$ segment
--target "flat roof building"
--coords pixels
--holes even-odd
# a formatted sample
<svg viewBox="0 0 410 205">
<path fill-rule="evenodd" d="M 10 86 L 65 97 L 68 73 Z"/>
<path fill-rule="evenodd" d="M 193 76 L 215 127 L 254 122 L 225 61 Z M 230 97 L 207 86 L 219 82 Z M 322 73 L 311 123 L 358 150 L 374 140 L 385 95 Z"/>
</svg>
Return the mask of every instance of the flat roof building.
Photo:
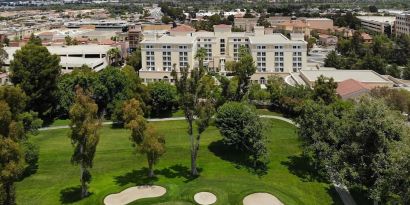
<svg viewBox="0 0 410 205">
<path fill-rule="evenodd" d="M 103 69 L 108 65 L 108 61 L 107 52 L 114 47 L 107 45 L 73 45 L 71 46 L 48 46 L 46 47 L 51 54 L 55 54 L 60 56 L 60 64 L 64 72 L 70 72 L 72 69 L 80 67 L 83 65 L 87 65 L 95 71 L 99 71 Z M 11 60 L 13 60 L 15 52 L 21 48 L 19 47 L 3 47 L 8 54 L 8 59 L 5 60 L 5 66 L 9 66 Z"/>
<path fill-rule="evenodd" d="M 338 83 L 351 79 L 355 80 L 366 85 L 368 88 L 381 87 L 385 86 L 389 87 L 393 87 L 394 83 L 388 79 L 377 73 L 371 70 L 300 70 L 300 77 L 307 86 L 313 87 L 316 80 L 322 75 L 329 78 L 332 78 Z"/>
<path fill-rule="evenodd" d="M 361 21 L 361 25 L 366 29 L 379 33 L 389 35 L 389 37 L 392 33 L 394 26 L 394 24 L 396 17 L 392 16 L 357 16 L 357 18 Z"/>
<path fill-rule="evenodd" d="M 404 34 L 406 35 L 410 35 L 410 12 L 405 12 L 407 13 L 403 13 L 396 15 L 395 31 L 396 35 L 400 35 Z"/>
</svg>

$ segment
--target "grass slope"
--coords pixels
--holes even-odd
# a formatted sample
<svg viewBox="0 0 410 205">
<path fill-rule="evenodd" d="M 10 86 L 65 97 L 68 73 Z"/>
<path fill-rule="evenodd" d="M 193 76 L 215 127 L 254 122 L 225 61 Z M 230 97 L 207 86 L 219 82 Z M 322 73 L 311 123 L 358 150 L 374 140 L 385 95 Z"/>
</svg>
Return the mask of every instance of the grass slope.
<svg viewBox="0 0 410 205">
<path fill-rule="evenodd" d="M 167 194 L 159 198 L 139 200 L 132 204 L 144 204 L 179 205 L 193 204 L 193 195 L 200 191 L 210 191 L 216 194 L 218 198 L 217 204 L 224 205 L 230 204 L 235 205 L 242 204 L 242 200 L 247 194 L 255 192 L 270 192 L 287 205 L 342 204 L 333 188 L 327 183 L 318 181 L 313 172 L 300 155 L 301 151 L 299 142 L 293 126 L 284 122 L 276 120 L 265 120 L 269 126 L 270 151 L 271 161 L 268 172 L 260 177 L 241 165 L 240 153 L 227 152 L 219 141 L 221 137 L 216 127 L 211 127 L 204 133 L 201 143 L 198 164 L 201 170 L 201 177 L 194 179 L 189 177 L 189 145 L 185 121 L 155 122 L 156 128 L 166 136 L 167 153 L 162 157 L 156 168 L 157 179 L 146 179 L 146 157 L 134 153 L 128 138 L 130 134 L 128 130 L 105 127 L 101 130 L 101 136 L 94 162 L 94 166 L 91 171 L 93 177 L 90 187 L 92 195 L 85 199 L 79 201 L 79 168 L 70 164 L 70 157 L 73 150 L 68 137 L 68 129 L 43 131 L 38 135 L 32 137 L 32 141 L 40 146 L 40 156 L 38 172 L 16 184 L 17 204 L 45 205 L 66 204 L 101 204 L 105 196 L 111 193 L 119 192 L 127 187 L 150 183 L 161 185 L 167 188 Z"/>
</svg>

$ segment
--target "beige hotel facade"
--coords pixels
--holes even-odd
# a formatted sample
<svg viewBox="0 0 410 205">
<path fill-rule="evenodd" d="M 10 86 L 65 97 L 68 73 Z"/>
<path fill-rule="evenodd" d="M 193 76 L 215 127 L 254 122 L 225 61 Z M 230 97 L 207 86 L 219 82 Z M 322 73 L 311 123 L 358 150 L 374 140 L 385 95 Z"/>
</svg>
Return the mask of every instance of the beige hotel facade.
<svg viewBox="0 0 410 205">
<path fill-rule="evenodd" d="M 214 32 L 200 31 L 196 32 L 189 29 L 185 29 L 176 27 L 167 34 L 160 36 L 155 35 L 149 38 L 145 38 L 141 43 L 142 68 L 139 73 L 140 77 L 147 83 L 160 80 L 172 81 L 171 72 L 174 68 L 179 71 L 181 67 L 189 66 L 190 68 L 198 66 L 198 60 L 194 58 L 199 47 L 206 49 L 206 56 L 204 62 L 205 66 L 218 72 L 223 75 L 227 73 L 225 66 L 226 62 L 239 60 L 239 49 L 242 45 L 248 47 L 253 57 L 257 72 L 251 77 L 252 81 L 264 84 L 269 76 L 276 75 L 286 76 L 293 72 L 297 72 L 306 66 L 307 44 L 303 39 L 304 38 L 291 40 L 279 33 L 273 33 L 265 34 L 265 29 L 262 27 L 255 27 L 253 33 L 237 32 L 231 32 L 231 25 L 214 25 Z"/>
</svg>

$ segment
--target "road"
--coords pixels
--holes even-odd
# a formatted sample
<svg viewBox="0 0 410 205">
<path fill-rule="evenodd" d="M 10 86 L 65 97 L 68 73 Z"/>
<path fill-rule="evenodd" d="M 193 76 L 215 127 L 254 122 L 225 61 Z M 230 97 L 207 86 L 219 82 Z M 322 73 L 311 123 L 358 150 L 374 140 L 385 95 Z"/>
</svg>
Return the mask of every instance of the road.
<svg viewBox="0 0 410 205">
<path fill-rule="evenodd" d="M 356 205 L 356 203 L 345 185 L 339 184 L 334 181 L 333 180 L 333 184 L 340 197 L 345 205 Z M 294 121 L 288 118 L 283 117 L 279 116 L 267 115 L 260 115 L 261 118 L 276 119 L 287 122 L 296 126 L 297 126 Z M 168 121 L 176 121 L 185 120 L 185 117 L 173 117 L 171 118 L 157 118 L 149 119 L 147 120 L 151 122 Z M 67 129 L 70 127 L 67 125 L 63 126 L 47 127 L 41 128 L 38 130 L 50 130 L 63 129 Z M 106 125 L 111 125 L 114 123 L 112 122 L 104 122 L 101 124 Z"/>
</svg>

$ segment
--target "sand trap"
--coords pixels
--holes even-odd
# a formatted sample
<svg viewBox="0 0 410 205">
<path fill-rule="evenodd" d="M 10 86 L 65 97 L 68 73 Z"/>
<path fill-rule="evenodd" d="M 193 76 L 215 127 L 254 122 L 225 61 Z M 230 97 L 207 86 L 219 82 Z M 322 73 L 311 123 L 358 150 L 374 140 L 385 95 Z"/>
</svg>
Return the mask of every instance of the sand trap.
<svg viewBox="0 0 410 205">
<path fill-rule="evenodd" d="M 201 205 L 209 205 L 213 204 L 217 201 L 217 197 L 212 193 L 208 192 L 199 192 L 194 195 L 194 201 Z"/>
<path fill-rule="evenodd" d="M 158 197 L 163 195 L 166 193 L 166 189 L 164 187 L 158 186 L 135 186 L 137 187 L 133 187 L 126 189 L 119 193 L 115 194 L 111 194 L 106 197 L 105 196 L 104 203 L 106 205 L 124 205 L 139 199 L 145 198 L 149 198 Z"/>
<path fill-rule="evenodd" d="M 276 197 L 268 193 L 255 193 L 249 195 L 244 198 L 243 203 L 245 205 L 283 205 L 283 203 L 279 201 Z"/>
</svg>

